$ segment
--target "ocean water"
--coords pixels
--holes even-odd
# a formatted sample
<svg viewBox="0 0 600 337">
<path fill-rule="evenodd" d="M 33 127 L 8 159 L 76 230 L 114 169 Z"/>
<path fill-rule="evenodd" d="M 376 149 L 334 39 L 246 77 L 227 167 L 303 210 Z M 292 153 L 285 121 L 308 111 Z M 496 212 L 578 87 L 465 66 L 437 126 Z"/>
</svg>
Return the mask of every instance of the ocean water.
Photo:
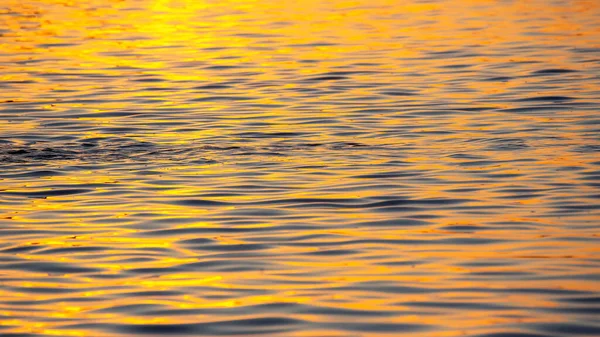
<svg viewBox="0 0 600 337">
<path fill-rule="evenodd" d="M 379 336 L 553 337 L 600 336 L 600 1 L 567 0 L 327 0 L 1 0 L 0 5 L 0 336 L 275 336 L 354 337 Z"/>
</svg>

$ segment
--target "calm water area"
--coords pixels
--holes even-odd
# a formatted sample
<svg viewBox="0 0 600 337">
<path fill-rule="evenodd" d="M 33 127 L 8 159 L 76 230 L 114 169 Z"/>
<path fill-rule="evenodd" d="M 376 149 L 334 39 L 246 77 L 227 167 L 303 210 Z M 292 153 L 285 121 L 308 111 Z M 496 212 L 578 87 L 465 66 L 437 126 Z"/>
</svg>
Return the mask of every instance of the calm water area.
<svg viewBox="0 0 600 337">
<path fill-rule="evenodd" d="M 549 337 L 600 336 L 600 0 L 0 0 L 0 337 L 258 336 L 277 337 Z"/>
</svg>

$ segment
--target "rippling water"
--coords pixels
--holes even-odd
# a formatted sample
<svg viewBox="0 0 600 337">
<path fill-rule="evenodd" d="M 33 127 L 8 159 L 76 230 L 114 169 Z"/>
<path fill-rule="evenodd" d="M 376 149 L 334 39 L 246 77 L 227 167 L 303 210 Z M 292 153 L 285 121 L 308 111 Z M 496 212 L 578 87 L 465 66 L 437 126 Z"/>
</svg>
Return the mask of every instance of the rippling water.
<svg viewBox="0 0 600 337">
<path fill-rule="evenodd" d="M 165 335 L 538 337 L 599 336 L 600 327 L 600 1 L 562 1 L 272 0 L 86 0 L 5 0 L 0 5 L 0 336 L 140 336 Z"/>
</svg>

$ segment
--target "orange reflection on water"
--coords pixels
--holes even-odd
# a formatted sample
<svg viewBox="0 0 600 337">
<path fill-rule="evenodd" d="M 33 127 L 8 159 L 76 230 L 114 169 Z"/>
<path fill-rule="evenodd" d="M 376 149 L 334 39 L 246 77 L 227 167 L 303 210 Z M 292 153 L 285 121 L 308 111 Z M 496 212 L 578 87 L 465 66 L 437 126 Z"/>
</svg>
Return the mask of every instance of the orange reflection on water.
<svg viewBox="0 0 600 337">
<path fill-rule="evenodd" d="M 382 335 L 473 336 L 496 332 L 549 332 L 536 324 L 580 321 L 592 326 L 588 307 L 571 298 L 597 296 L 597 164 L 596 110 L 600 90 L 596 76 L 600 7 L 595 1 L 573 1 L 563 4 L 544 1 L 315 1 L 145 1 L 8 1 L 0 5 L 0 108 L 0 157 L 7 167 L 0 177 L 1 265 L 0 332 L 68 336 L 120 336 L 158 333 L 297 336 L 377 336 Z"/>
</svg>

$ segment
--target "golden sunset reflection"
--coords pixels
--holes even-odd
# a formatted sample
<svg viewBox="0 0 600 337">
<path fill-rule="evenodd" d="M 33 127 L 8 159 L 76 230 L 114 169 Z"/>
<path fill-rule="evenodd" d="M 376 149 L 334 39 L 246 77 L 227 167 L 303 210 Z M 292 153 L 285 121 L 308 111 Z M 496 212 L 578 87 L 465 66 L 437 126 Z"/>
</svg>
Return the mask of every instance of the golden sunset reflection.
<svg viewBox="0 0 600 337">
<path fill-rule="evenodd" d="M 0 11 L 0 335 L 37 337 L 42 336 L 432 336 L 455 337 L 570 336 L 579 331 L 599 335 L 598 312 L 599 211 L 600 1 L 352 0 L 222 0 L 3 0 Z"/>
</svg>

